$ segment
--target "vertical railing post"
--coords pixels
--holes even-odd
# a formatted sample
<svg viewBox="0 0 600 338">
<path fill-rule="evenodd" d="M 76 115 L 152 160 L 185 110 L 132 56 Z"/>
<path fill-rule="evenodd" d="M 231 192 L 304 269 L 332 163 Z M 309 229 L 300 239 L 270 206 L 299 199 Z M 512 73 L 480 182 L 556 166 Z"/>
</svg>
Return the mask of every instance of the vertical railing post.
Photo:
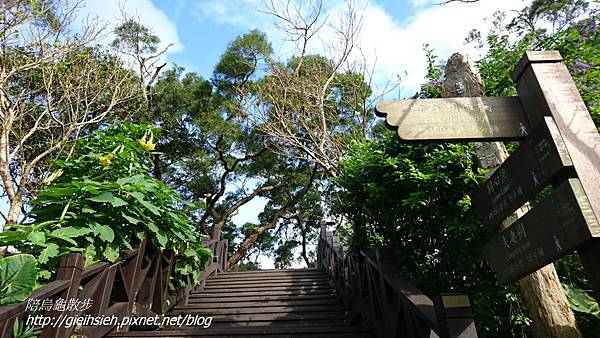
<svg viewBox="0 0 600 338">
<path fill-rule="evenodd" d="M 468 295 L 461 293 L 444 293 L 437 296 L 434 300 L 434 304 L 438 320 L 440 333 L 446 337 L 443 338 L 476 338 L 477 334 L 470 302 Z"/>
<path fill-rule="evenodd" d="M 69 287 L 57 298 L 66 303 L 64 304 L 69 304 L 70 300 L 77 298 L 83 269 L 84 269 L 84 257 L 78 253 L 70 253 L 62 257 L 57 273 L 56 280 L 65 281 L 69 281 Z M 64 325 L 60 325 L 63 321 L 59 319 L 62 315 L 63 318 L 70 316 L 70 311 L 60 312 L 53 310 L 47 316 L 56 318 L 58 325 L 44 330 L 41 336 L 43 338 L 59 338 L 68 337 L 71 329 L 67 329 Z"/>
<path fill-rule="evenodd" d="M 321 240 L 322 241 L 326 242 L 326 240 L 327 222 L 325 220 L 321 220 L 320 223 L 320 227 L 319 242 L 317 250 L 318 250 L 317 259 L 317 268 L 322 269 L 324 268 L 324 264 L 323 260 L 325 259 L 324 254 L 325 256 L 325 247 L 321 244 Z"/>
</svg>

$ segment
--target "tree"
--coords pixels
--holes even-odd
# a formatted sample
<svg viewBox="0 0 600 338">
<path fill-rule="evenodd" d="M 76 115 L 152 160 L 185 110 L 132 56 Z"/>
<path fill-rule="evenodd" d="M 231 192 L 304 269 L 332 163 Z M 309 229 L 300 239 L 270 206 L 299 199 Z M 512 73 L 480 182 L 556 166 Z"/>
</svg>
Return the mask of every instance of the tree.
<svg viewBox="0 0 600 338">
<path fill-rule="evenodd" d="M 171 43 L 159 51 L 158 46 L 160 38 L 156 35 L 147 27 L 143 25 L 137 20 L 129 16 L 122 10 L 122 23 L 114 29 L 116 36 L 111 45 L 116 51 L 125 55 L 133 59 L 137 67 L 140 89 L 148 104 L 151 104 L 151 88 L 157 79 L 160 72 L 167 63 L 158 64 L 161 58 L 173 44 Z"/>
<path fill-rule="evenodd" d="M 73 142 L 110 116 L 116 116 L 121 105 L 136 95 L 131 73 L 124 68 L 118 58 L 95 47 L 91 47 L 102 30 L 96 22 L 88 22 L 77 35 L 68 31 L 67 27 L 72 21 L 77 8 L 62 0 L 24 1 L 8 0 L 0 4 L 2 11 L 0 30 L 0 123 L 0 176 L 2 180 L 2 193 L 8 199 L 9 207 L 7 214 L 1 214 L 7 223 L 14 224 L 20 220 L 31 191 L 43 181 L 45 160 L 49 158 L 67 157 L 71 155 Z"/>
<path fill-rule="evenodd" d="M 294 195 L 307 178 L 305 174 L 307 166 L 301 162 L 291 160 L 272 151 L 267 136 L 260 131 L 248 116 L 253 112 L 245 110 L 243 104 L 257 81 L 254 75 L 263 59 L 272 51 L 263 33 L 252 31 L 235 39 L 227 48 L 217 66 L 210 82 L 193 73 L 184 74 L 182 68 L 177 67 L 164 73 L 153 88 L 153 106 L 148 117 L 139 116 L 162 126 L 164 131 L 158 150 L 164 153 L 162 167 L 165 171 L 164 179 L 195 204 L 194 210 L 190 210 L 202 232 L 207 234 L 211 229 L 213 238 L 219 238 L 224 227 L 230 228 L 226 234 L 248 235 L 252 240 L 242 242 L 239 252 L 232 252 L 231 265 L 248 256 L 250 249 L 268 228 L 259 229 L 257 236 L 251 235 L 254 230 L 247 227 L 241 232 L 231 230 L 230 219 L 241 207 L 255 198 Z M 283 210 L 274 214 L 273 224 L 278 224 L 278 218 L 299 200 L 294 198 L 290 203 L 284 201 L 272 206 L 284 206 Z"/>
<path fill-rule="evenodd" d="M 307 168 L 308 173 L 297 173 L 294 181 L 287 182 L 288 189 L 284 189 L 274 190 L 269 193 L 270 201 L 261 216 L 261 225 L 253 229 L 244 239 L 235 252 L 227 261 L 227 269 L 231 268 L 245 257 L 246 253 L 255 242 L 257 238 L 267 231 L 277 228 L 281 219 L 290 218 L 294 217 L 293 207 L 302 201 L 313 186 L 317 170 L 317 166 Z"/>
<path fill-rule="evenodd" d="M 268 59 L 267 77 L 257 87 L 258 123 L 261 130 L 272 137 L 279 152 L 291 155 L 301 160 L 314 161 L 326 170 L 327 174 L 334 176 L 338 174 L 337 164 L 347 150 L 351 140 L 364 138 L 371 123 L 370 104 L 371 90 L 363 67 L 349 63 L 350 54 L 355 50 L 355 41 L 361 26 L 361 19 L 358 15 L 353 2 L 349 1 L 337 24 L 329 26 L 335 38 L 327 43 L 332 47 L 328 56 L 309 54 L 310 47 L 326 23 L 322 15 L 322 1 L 312 1 L 303 8 L 308 8 L 305 12 L 289 3 L 281 6 L 271 2 L 265 12 L 274 17 L 280 30 L 286 34 L 289 40 L 297 44 L 296 53 L 286 63 Z"/>
<path fill-rule="evenodd" d="M 222 227 L 226 224 L 239 208 L 261 194 L 280 187 L 283 183 L 270 180 L 269 167 L 274 158 L 263 141 L 263 137 L 241 113 L 238 104 L 240 97 L 236 91 L 237 85 L 243 85 L 255 70 L 248 70 L 246 66 L 254 63 L 244 51 L 253 42 L 266 47 L 263 33 L 251 32 L 231 42 L 216 68 L 212 83 L 192 73 L 183 75 L 183 69 L 178 67 L 165 73 L 154 87 L 154 104 L 148 119 L 165 126 L 164 140 L 158 148 L 165 154 L 162 166 L 167 172 L 165 180 L 182 192 L 185 197 L 197 204 L 196 218 L 199 228 L 206 233 L 212 226 L 214 238 L 218 238 Z M 244 182 L 251 178 L 260 183 L 253 186 Z M 232 184 L 241 184 L 240 188 L 232 191 Z"/>
</svg>

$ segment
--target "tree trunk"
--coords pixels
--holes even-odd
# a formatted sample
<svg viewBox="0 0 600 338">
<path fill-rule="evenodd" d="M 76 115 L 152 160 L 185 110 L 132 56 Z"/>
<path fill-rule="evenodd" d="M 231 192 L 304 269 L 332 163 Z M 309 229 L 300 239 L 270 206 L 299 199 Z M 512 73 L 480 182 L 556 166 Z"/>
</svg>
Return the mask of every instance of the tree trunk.
<svg viewBox="0 0 600 338">
<path fill-rule="evenodd" d="M 550 264 L 518 281 L 522 300 L 532 321 L 532 332 L 535 337 L 581 337 L 576 325 L 575 319 L 553 264 Z M 465 97 L 484 96 L 483 84 L 472 72 L 465 57 L 457 53 L 450 57 L 445 68 L 445 76 L 443 96 L 448 97 Z M 476 146 L 477 155 L 481 163 L 482 168 L 488 170 L 486 177 L 490 176 L 508 156 L 505 146 L 500 142 L 488 142 L 484 143 L 478 142 Z M 531 208 L 526 204 L 501 224 L 499 231 L 506 228 Z"/>
<path fill-rule="evenodd" d="M 302 229 L 302 248 L 301 255 L 305 262 L 307 266 L 307 268 L 311 268 L 312 267 L 312 263 L 311 263 L 307 253 L 307 249 L 306 244 L 307 246 L 307 230 L 305 225 L 301 227 Z M 300 221 L 298 218 L 298 222 L 300 225 Z"/>
<path fill-rule="evenodd" d="M 153 157 L 153 162 L 154 166 L 153 170 L 154 178 L 155 178 L 162 181 L 163 172 L 160 160 L 160 155 L 158 154 L 154 154 Z"/>
<path fill-rule="evenodd" d="M 259 227 L 253 230 L 253 231 L 240 245 L 235 253 L 227 260 L 226 267 L 226 271 L 230 270 L 239 262 L 243 259 L 247 252 L 250 247 L 254 244 L 258 237 L 260 235 L 266 231 L 275 228 L 280 217 L 277 217 L 274 222 L 272 222 L 264 226 Z"/>
</svg>

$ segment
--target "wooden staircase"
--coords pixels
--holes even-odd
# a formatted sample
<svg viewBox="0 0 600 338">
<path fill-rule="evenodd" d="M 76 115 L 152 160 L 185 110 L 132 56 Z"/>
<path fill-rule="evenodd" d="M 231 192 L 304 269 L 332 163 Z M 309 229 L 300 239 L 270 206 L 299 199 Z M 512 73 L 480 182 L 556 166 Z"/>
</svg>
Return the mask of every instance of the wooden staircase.
<svg viewBox="0 0 600 338">
<path fill-rule="evenodd" d="M 328 276 L 324 271 L 316 269 L 292 269 L 288 270 L 269 270 L 238 272 L 225 272 L 207 279 L 204 286 L 192 291 L 187 302 L 182 301 L 166 314 L 172 316 L 189 314 L 213 317 L 210 327 L 206 328 L 199 326 L 168 327 L 158 331 L 134 331 L 118 333 L 114 332 L 109 336 L 116 337 L 296 337 L 371 337 L 369 331 L 361 327 L 346 325 L 346 311 L 331 285 Z"/>
</svg>

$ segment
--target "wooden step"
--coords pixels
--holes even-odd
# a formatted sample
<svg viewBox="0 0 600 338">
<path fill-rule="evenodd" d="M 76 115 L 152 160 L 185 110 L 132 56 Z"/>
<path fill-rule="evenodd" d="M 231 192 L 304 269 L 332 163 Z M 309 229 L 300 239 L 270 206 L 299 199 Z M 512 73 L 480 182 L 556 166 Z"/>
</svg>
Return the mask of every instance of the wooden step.
<svg viewBox="0 0 600 338">
<path fill-rule="evenodd" d="M 324 276 L 314 277 L 307 277 L 303 276 L 299 277 L 282 277 L 276 276 L 271 278 L 253 277 L 255 278 L 233 279 L 228 278 L 208 279 L 206 282 L 207 285 L 222 284 L 228 284 L 232 285 L 241 284 L 258 284 L 288 282 L 329 282 L 328 278 Z"/>
<path fill-rule="evenodd" d="M 256 287 L 229 287 L 225 286 L 213 287 L 207 287 L 202 290 L 204 293 L 221 292 L 236 292 L 259 291 L 263 291 L 267 290 L 272 291 L 302 291 L 325 290 L 331 290 L 333 293 L 333 289 L 330 285 L 320 284 L 314 285 L 277 285 L 269 286 L 268 288 L 264 287 L 254 286 Z"/>
<path fill-rule="evenodd" d="M 262 295 L 267 296 L 299 295 L 305 295 L 312 294 L 310 295 L 324 294 L 331 295 L 335 292 L 333 289 L 323 288 L 322 289 L 302 290 L 292 290 L 288 289 L 276 290 L 249 290 L 239 291 L 234 293 L 227 291 L 219 291 L 211 290 L 210 292 L 204 291 L 196 291 L 190 294 L 190 299 L 195 298 L 209 297 L 230 298 L 235 297 L 254 296 L 258 296 Z"/>
<path fill-rule="evenodd" d="M 236 274 L 253 274 L 257 273 L 261 274 L 278 273 L 287 273 L 291 274 L 298 273 L 325 273 L 323 270 L 315 268 L 298 268 L 296 269 L 265 269 L 257 270 L 235 271 L 227 271 L 220 273 L 223 274 L 233 275 Z"/>
<path fill-rule="evenodd" d="M 325 287 L 332 288 L 328 281 L 287 281 L 285 282 L 268 282 L 254 283 L 232 284 L 227 283 L 209 284 L 207 283 L 203 290 L 226 289 L 234 289 L 238 290 L 249 289 L 254 289 L 259 288 L 263 290 L 267 289 L 270 290 L 277 288 L 296 287 L 294 288 L 307 287 L 307 288 L 314 287 Z"/>
<path fill-rule="evenodd" d="M 278 322 L 291 322 L 295 323 L 299 321 L 305 322 L 312 321 L 329 321 L 342 320 L 342 325 L 345 318 L 345 311 L 335 311 L 331 312 L 323 311 L 318 311 L 316 312 L 300 312 L 288 313 L 284 312 L 278 313 L 261 313 L 239 314 L 200 314 L 200 315 L 212 317 L 212 325 L 216 325 L 218 323 L 227 323 L 242 326 L 257 326 L 252 323 L 265 322 L 273 323 Z"/>
<path fill-rule="evenodd" d="M 305 327 L 292 327 L 280 326 L 278 327 L 247 327 L 243 328 L 231 327 L 219 327 L 217 331 L 210 328 L 206 329 L 182 330 L 148 331 L 139 331 L 115 333 L 108 334 L 111 337 L 210 337 L 214 338 L 229 337 L 241 337 L 248 338 L 261 337 L 282 338 L 305 337 L 350 338 L 366 338 L 372 336 L 362 328 L 351 326 L 327 326 Z"/>
<path fill-rule="evenodd" d="M 270 313 L 299 313 L 324 311 L 328 312 L 345 311 L 345 309 L 342 305 L 317 305 L 283 306 L 267 306 L 256 308 L 217 308 L 197 310 L 193 308 L 176 306 L 174 309 L 169 312 L 169 316 L 183 315 L 188 314 L 211 315 L 228 314 L 247 314 Z"/>
<path fill-rule="evenodd" d="M 227 296 L 214 296 L 210 293 L 206 294 L 193 294 L 188 298 L 195 303 L 211 303 L 227 301 L 234 297 L 239 300 L 244 301 L 276 301 L 291 300 L 314 299 L 324 299 L 332 297 L 332 295 L 328 293 L 316 294 L 311 293 L 299 294 L 266 295 L 260 294 L 230 294 Z"/>
<path fill-rule="evenodd" d="M 261 276 L 262 277 L 285 276 L 326 276 L 326 273 L 319 270 L 305 270 L 301 269 L 299 270 L 265 270 L 255 271 L 233 272 L 224 272 L 219 274 L 211 278 L 240 278 Z"/>
<path fill-rule="evenodd" d="M 252 308 L 268 306 L 289 306 L 316 305 L 320 306 L 325 305 L 340 304 L 339 300 L 335 298 L 330 298 L 326 299 L 302 299 L 286 301 L 255 302 L 233 301 L 225 303 L 226 302 L 214 303 L 193 303 L 191 302 L 186 305 L 178 306 L 179 309 L 207 309 L 230 308 Z"/>
<path fill-rule="evenodd" d="M 187 304 L 179 303 L 166 315 L 171 316 L 196 315 L 213 317 L 210 328 L 189 326 L 164 328 L 160 331 L 136 331 L 125 333 L 111 333 L 111 337 L 289 337 L 324 337 L 328 338 L 343 337 L 371 337 L 362 327 L 345 326 L 346 311 L 332 286 L 328 277 L 323 271 L 316 269 L 290 269 L 282 270 L 243 271 L 222 273 L 207 280 L 204 287 L 191 291 Z"/>
</svg>

